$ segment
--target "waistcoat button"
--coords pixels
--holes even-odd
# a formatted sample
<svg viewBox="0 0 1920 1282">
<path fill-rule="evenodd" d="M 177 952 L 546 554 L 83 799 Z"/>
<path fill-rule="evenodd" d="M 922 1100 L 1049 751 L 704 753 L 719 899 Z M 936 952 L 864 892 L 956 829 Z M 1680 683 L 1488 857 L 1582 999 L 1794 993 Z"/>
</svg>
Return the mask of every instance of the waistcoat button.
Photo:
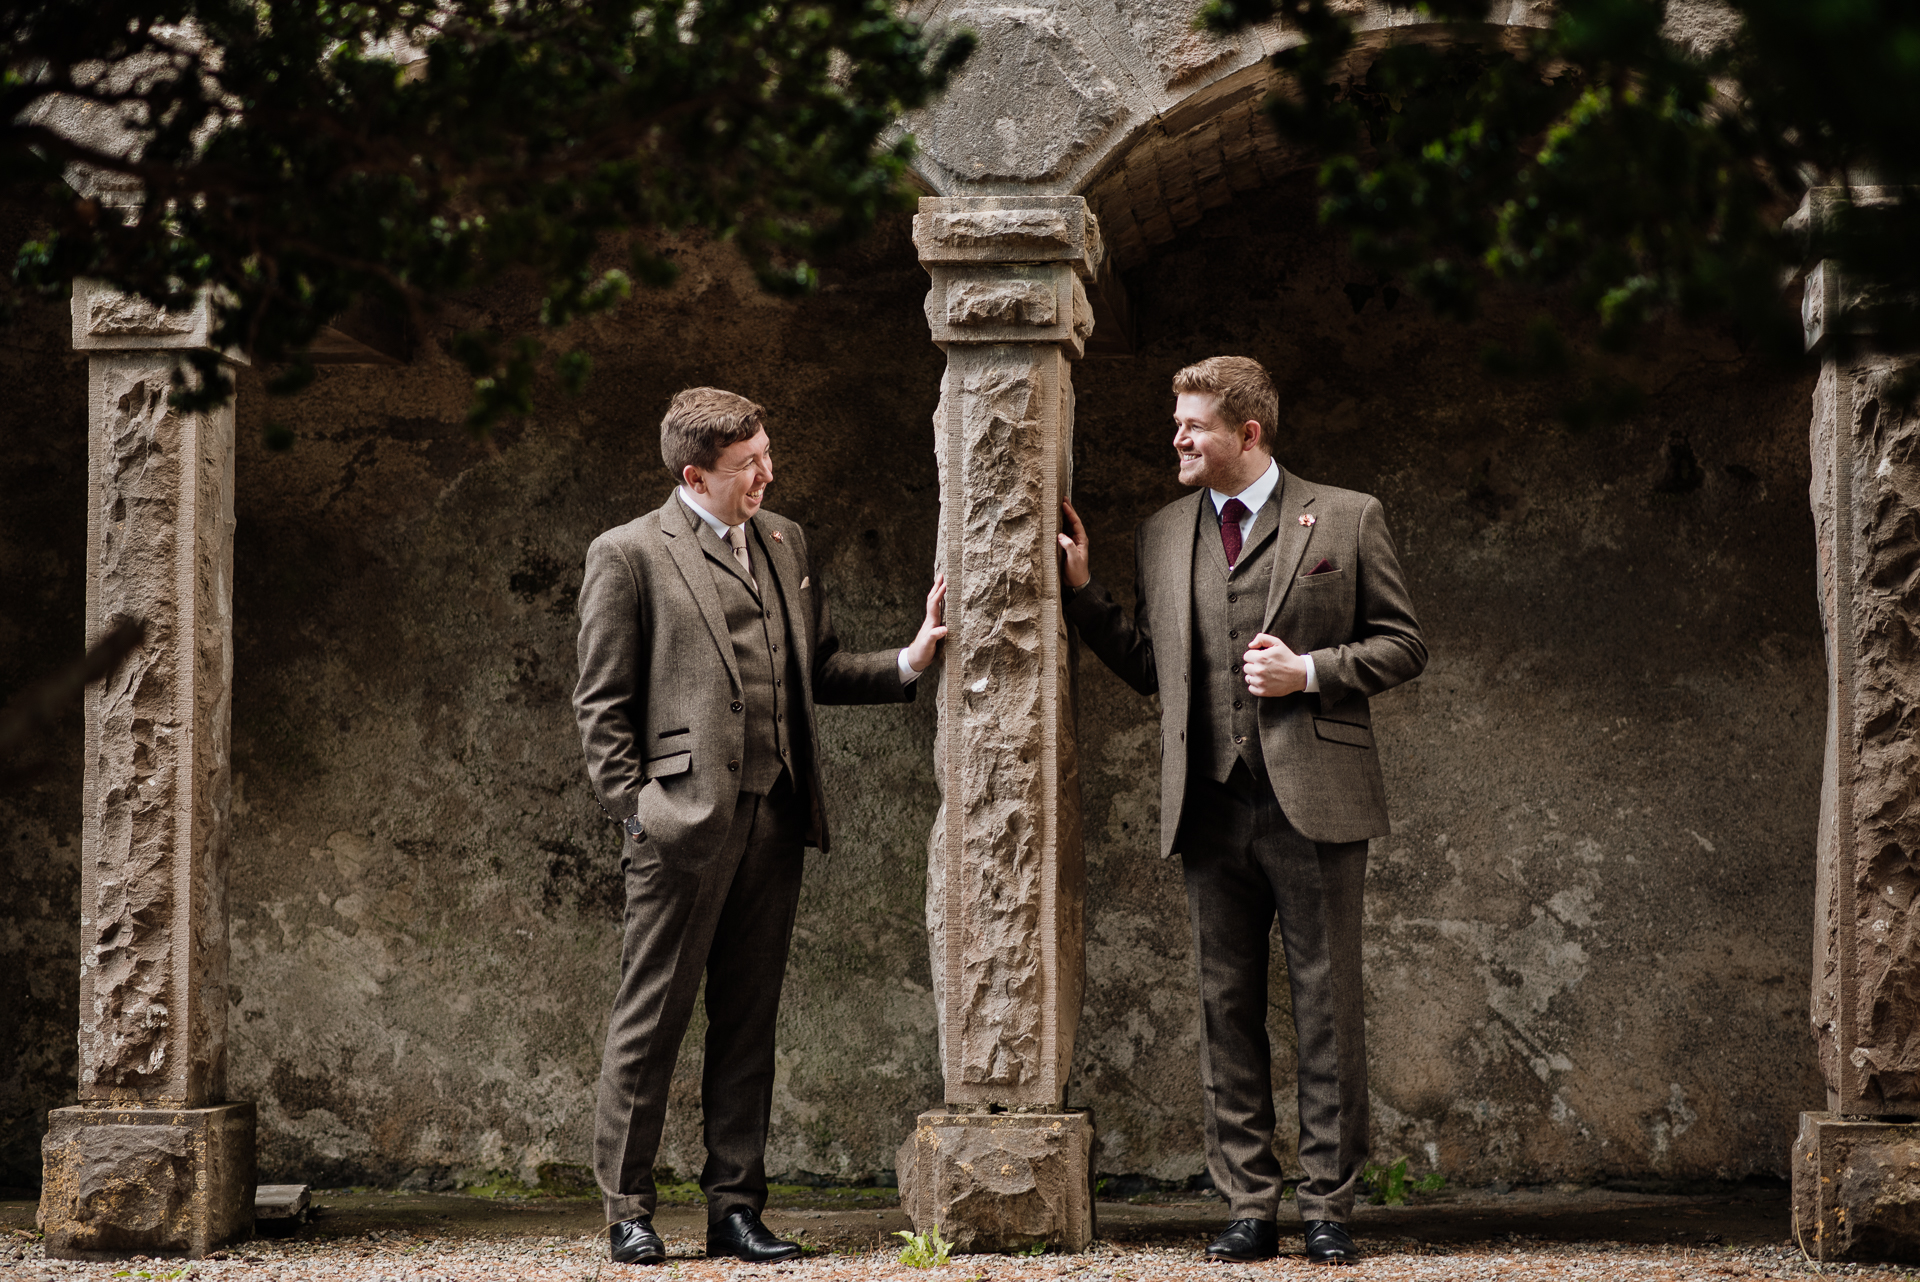
<svg viewBox="0 0 1920 1282">
<path fill-rule="evenodd" d="M 731 711 L 738 713 L 743 710 L 743 703 L 737 700 L 730 703 Z"/>
<path fill-rule="evenodd" d="M 738 772 L 740 764 L 738 760 L 733 760 L 728 763 L 728 770 L 731 772 Z"/>
</svg>

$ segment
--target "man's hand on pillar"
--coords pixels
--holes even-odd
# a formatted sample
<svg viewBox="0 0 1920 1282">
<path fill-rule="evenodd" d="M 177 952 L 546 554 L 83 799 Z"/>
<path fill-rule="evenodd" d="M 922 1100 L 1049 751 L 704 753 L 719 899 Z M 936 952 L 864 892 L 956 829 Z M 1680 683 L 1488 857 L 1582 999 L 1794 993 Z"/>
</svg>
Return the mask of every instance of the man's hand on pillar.
<svg viewBox="0 0 1920 1282">
<path fill-rule="evenodd" d="M 1090 581 L 1088 537 L 1083 524 L 1069 501 L 1062 500 L 1063 515 L 1071 530 L 1064 530 L 1057 536 L 1062 558 L 1062 578 L 1067 587 L 1077 591 Z"/>
<path fill-rule="evenodd" d="M 933 662 L 939 643 L 948 633 L 943 621 L 946 580 L 943 574 L 938 576 L 927 597 L 925 618 L 917 635 L 907 648 L 907 662 L 915 673 L 923 672 Z"/>
</svg>

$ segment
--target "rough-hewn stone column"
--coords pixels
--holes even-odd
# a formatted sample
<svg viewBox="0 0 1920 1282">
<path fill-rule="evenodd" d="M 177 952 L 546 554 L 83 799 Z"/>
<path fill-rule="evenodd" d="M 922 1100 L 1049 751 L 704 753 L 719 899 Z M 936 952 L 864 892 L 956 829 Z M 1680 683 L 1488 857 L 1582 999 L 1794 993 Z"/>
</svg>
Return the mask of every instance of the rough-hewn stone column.
<svg viewBox="0 0 1920 1282">
<path fill-rule="evenodd" d="M 950 632 L 938 681 L 940 720 L 936 767 L 944 799 L 930 842 L 929 923 L 947 1106 L 922 1115 L 899 1160 L 903 1205 L 922 1232 L 935 1225 L 964 1251 L 1009 1250 L 1044 1242 L 1058 1249 L 1082 1250 L 1092 1238 L 1091 1125 L 1086 1113 L 1064 1108 L 1084 978 L 1084 889 L 1069 636 L 1060 610 L 1056 542 L 1060 499 L 1070 491 L 1073 400 L 1069 362 L 1081 356 L 1092 323 L 1084 286 L 1101 262 L 1098 228 L 1080 197 L 925 198 L 915 222 L 915 240 L 933 283 L 925 306 L 934 339 L 949 355 L 935 427 L 942 488 L 940 567 L 948 576 Z"/>
<path fill-rule="evenodd" d="M 1828 659 L 1829 715 L 1819 834 L 1811 1021 L 1827 1089 L 1827 1112 L 1803 1114 L 1794 1153 L 1794 1205 L 1798 1239 L 1816 1260 L 1920 1258 L 1920 1127 L 1910 1120 L 1920 1113 L 1920 768 L 1920 576 L 1920 419 L 1893 385 L 1916 364 L 1909 353 L 1886 351 L 1873 340 L 1876 312 L 1904 301 L 1875 297 L 1826 262 L 1809 277 L 1804 308 L 1809 345 L 1826 351 L 1814 398 L 1811 440 L 1820 593 Z M 1845 197 L 1836 188 L 1814 191 L 1805 212 L 1816 236 Z M 1890 190 L 1854 188 L 1853 200 L 1870 211 Z"/>
<path fill-rule="evenodd" d="M 87 630 L 93 639 L 124 617 L 145 623 L 145 640 L 115 672 L 86 692 L 78 1106 L 53 1111 L 44 1145 L 44 1188 L 39 1215 L 48 1255 L 71 1259 L 199 1255 L 252 1229 L 255 1108 L 226 1101 L 227 931 L 225 892 L 229 829 L 234 509 L 234 413 L 231 406 L 201 414 L 178 414 L 167 403 L 180 350 L 206 346 L 207 308 L 173 314 L 82 281 L 73 290 L 74 343 L 91 354 Z"/>
</svg>

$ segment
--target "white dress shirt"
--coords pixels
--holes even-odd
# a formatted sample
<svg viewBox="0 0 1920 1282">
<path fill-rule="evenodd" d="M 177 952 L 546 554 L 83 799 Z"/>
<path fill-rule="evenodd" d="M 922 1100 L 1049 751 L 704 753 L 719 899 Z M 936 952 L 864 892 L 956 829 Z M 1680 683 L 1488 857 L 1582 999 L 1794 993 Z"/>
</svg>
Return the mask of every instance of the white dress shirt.
<svg viewBox="0 0 1920 1282">
<path fill-rule="evenodd" d="M 1270 499 L 1279 482 L 1281 474 L 1277 462 L 1270 460 L 1268 467 L 1261 476 L 1236 495 L 1209 488 L 1209 494 L 1218 515 L 1230 499 L 1238 498 L 1247 510 L 1239 522 L 1243 545 L 1260 511 Z M 1305 667 L 1305 691 L 1318 693 L 1319 688 L 1314 664 L 1310 655 L 1301 656 Z"/>
<path fill-rule="evenodd" d="M 677 489 L 677 493 L 682 502 L 707 526 L 727 549 L 728 556 L 732 557 L 731 532 L 734 527 L 729 527 L 700 503 L 695 494 L 682 484 Z M 904 685 L 913 683 L 920 674 L 911 667 L 907 648 L 902 648 L 897 654 L 897 667 Z"/>
</svg>

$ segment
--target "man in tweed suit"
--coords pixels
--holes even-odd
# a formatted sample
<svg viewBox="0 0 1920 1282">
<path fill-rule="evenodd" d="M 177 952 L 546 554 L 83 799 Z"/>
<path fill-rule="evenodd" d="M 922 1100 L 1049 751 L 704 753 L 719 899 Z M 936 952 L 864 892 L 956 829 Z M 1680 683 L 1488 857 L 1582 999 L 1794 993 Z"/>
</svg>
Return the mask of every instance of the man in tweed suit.
<svg viewBox="0 0 1920 1282">
<path fill-rule="evenodd" d="M 662 458 L 680 485 L 658 510 L 600 535 L 589 548 L 580 599 L 579 678 L 574 699 L 589 775 L 601 805 L 626 831 L 621 860 L 627 896 L 621 982 L 610 1022 L 597 1097 L 594 1158 L 615 1262 L 660 1263 L 666 1253 L 650 1222 L 656 1200 L 653 1172 L 674 1064 L 704 972 L 708 1020 L 701 1090 L 708 1157 L 700 1182 L 709 1204 L 708 1254 L 764 1263 L 801 1254 L 759 1222 L 766 1199 L 765 1145 L 774 1077 L 774 1027 L 801 879 L 803 845 L 829 846 L 813 705 L 907 701 L 942 637 L 943 581 L 935 581 L 918 636 L 901 651 L 842 653 L 801 527 L 760 507 L 774 472 L 762 407 L 719 388 L 693 388 L 676 395 L 661 425 Z"/>
<path fill-rule="evenodd" d="M 1277 913 L 1287 958 L 1298 1047 L 1299 1155 L 1306 1178 L 1295 1191 L 1310 1260 L 1332 1263 L 1358 1258 L 1346 1228 L 1369 1143 L 1360 942 L 1367 840 L 1390 831 L 1367 699 L 1420 674 L 1427 656 L 1379 501 L 1291 476 L 1271 458 L 1278 399 L 1265 369 L 1248 358 L 1216 357 L 1179 371 L 1174 380 L 1178 478 L 1199 491 L 1160 510 L 1138 528 L 1136 604 L 1130 618 L 1089 574 L 1087 534 L 1069 505 L 1061 543 L 1067 615 L 1091 649 L 1133 688 L 1162 698 L 1162 854 L 1181 853 L 1204 1013 L 1201 1068 L 1209 1169 L 1235 1220 L 1207 1249 L 1211 1257 L 1253 1261 L 1277 1254 L 1281 1171 L 1272 1149 L 1275 1127 L 1266 1018 L 1270 930 Z"/>
</svg>

